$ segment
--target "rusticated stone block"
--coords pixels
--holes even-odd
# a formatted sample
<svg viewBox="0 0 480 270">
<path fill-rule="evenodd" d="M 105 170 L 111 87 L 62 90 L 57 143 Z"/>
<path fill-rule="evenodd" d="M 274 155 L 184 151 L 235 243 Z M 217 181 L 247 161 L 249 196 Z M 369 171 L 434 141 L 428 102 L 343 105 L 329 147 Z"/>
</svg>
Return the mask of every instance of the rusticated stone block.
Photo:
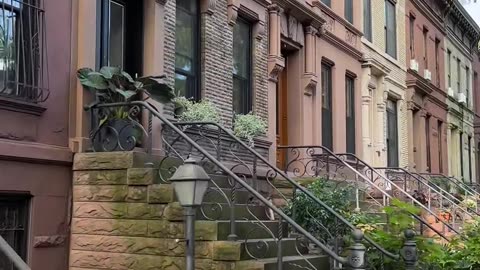
<svg viewBox="0 0 480 270">
<path fill-rule="evenodd" d="M 73 184 L 76 185 L 123 185 L 127 183 L 127 170 L 103 170 L 101 171 L 74 171 L 73 176 Z"/>
<path fill-rule="evenodd" d="M 184 257 L 170 257 L 147 255 L 138 255 L 119 253 L 111 253 L 95 252 L 72 250 L 70 256 L 70 265 L 74 267 L 87 268 L 126 270 L 152 270 L 156 269 L 175 270 L 185 270 L 185 261 Z M 206 259 L 196 259 L 196 270 L 213 270 L 212 267 L 213 261 Z"/>
<path fill-rule="evenodd" d="M 169 203 L 174 201 L 175 197 L 175 192 L 172 185 L 168 184 L 156 184 L 154 185 L 150 185 L 148 188 L 148 202 L 151 203 Z"/>
<path fill-rule="evenodd" d="M 169 203 L 166 207 L 164 213 L 164 218 L 171 221 L 180 221 L 184 220 L 184 208 L 177 202 L 172 202 L 174 203 Z"/>
<path fill-rule="evenodd" d="M 185 242 L 174 239 L 149 238 L 141 237 L 130 237 L 87 235 L 72 235 L 71 246 L 72 250 L 79 250 L 101 252 L 108 252 L 123 253 L 145 255 L 174 256 L 185 256 Z M 213 256 L 212 247 L 215 243 L 210 241 L 196 241 L 195 246 L 196 252 L 195 256 L 198 258 L 212 258 Z"/>
<path fill-rule="evenodd" d="M 129 168 L 127 172 L 127 181 L 129 185 L 148 185 L 153 184 L 154 179 L 156 170 L 155 170 L 151 168 Z"/>
<path fill-rule="evenodd" d="M 159 205 L 161 204 L 152 205 L 144 203 L 129 203 L 128 206 L 128 218 L 143 219 L 159 219 L 163 217 L 164 215 L 166 205 Z"/>
<path fill-rule="evenodd" d="M 74 201 L 80 202 L 85 201 L 101 201 L 122 202 L 126 199 L 128 192 L 128 187 L 124 185 L 77 185 L 73 187 L 73 197 Z"/>
<path fill-rule="evenodd" d="M 184 222 L 171 222 L 164 220 L 152 220 L 148 222 L 148 236 L 152 237 L 165 238 L 184 239 Z M 217 229 L 217 225 L 215 221 L 195 221 L 195 238 L 198 240 L 208 241 L 213 240 L 217 240 L 218 231 Z"/>
<path fill-rule="evenodd" d="M 99 153 L 97 152 L 95 153 L 79 153 L 75 154 L 73 166 L 73 170 L 87 170 L 110 169 L 123 169 L 130 168 L 134 166 L 134 152 L 103 152 Z"/>
<path fill-rule="evenodd" d="M 36 248 L 56 247 L 64 245 L 67 237 L 64 235 L 53 235 L 49 236 L 35 236 L 34 238 L 34 242 L 33 247 Z"/>
<path fill-rule="evenodd" d="M 129 186 L 128 188 L 128 192 L 127 196 L 126 201 L 131 202 L 147 202 L 147 196 L 148 194 L 147 187 L 143 186 Z"/>
<path fill-rule="evenodd" d="M 72 234 L 81 234 L 104 235 L 114 235 L 118 236 L 122 235 L 129 236 L 146 236 L 148 229 L 148 221 L 136 220 L 121 220 L 111 219 L 73 218 L 72 223 Z"/>
<path fill-rule="evenodd" d="M 213 243 L 213 253 L 212 251 L 213 256 L 212 260 L 223 261 L 235 261 L 240 260 L 241 252 L 241 243 L 239 242 L 227 241 L 216 241 L 214 242 Z"/>
</svg>

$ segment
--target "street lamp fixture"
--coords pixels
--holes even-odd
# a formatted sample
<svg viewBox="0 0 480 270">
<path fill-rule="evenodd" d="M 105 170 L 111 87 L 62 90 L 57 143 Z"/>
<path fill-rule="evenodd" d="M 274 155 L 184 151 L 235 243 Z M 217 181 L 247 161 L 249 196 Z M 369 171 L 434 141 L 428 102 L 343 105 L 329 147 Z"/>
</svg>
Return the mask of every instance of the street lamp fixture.
<svg viewBox="0 0 480 270">
<path fill-rule="evenodd" d="M 176 171 L 170 179 L 176 194 L 177 199 L 182 206 L 185 207 L 186 223 L 185 235 L 186 243 L 186 270 L 195 270 L 194 263 L 195 256 L 194 252 L 195 238 L 194 228 L 196 208 L 202 204 L 204 196 L 208 188 L 209 183 L 211 179 L 202 167 L 192 158 L 188 158 Z"/>
</svg>

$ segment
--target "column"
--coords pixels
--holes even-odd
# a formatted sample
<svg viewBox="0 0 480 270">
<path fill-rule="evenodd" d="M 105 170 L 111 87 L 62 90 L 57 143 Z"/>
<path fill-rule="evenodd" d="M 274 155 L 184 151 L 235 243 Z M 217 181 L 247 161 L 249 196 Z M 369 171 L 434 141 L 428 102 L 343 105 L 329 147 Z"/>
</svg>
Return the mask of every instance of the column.
<svg viewBox="0 0 480 270">
<path fill-rule="evenodd" d="M 415 166 L 415 154 L 414 150 L 415 146 L 414 133 L 414 105 L 412 101 L 407 101 L 407 123 L 408 145 L 408 166 L 410 170 L 414 170 Z"/>
</svg>

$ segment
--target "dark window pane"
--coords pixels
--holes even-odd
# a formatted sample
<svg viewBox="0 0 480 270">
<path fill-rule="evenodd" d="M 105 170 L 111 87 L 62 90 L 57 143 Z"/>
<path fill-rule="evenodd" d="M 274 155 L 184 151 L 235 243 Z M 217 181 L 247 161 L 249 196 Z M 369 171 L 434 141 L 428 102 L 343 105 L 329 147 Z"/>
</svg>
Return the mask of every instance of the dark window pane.
<svg viewBox="0 0 480 270">
<path fill-rule="evenodd" d="M 442 123 L 443 122 L 439 121 L 437 123 L 438 142 L 439 160 L 439 172 L 442 173 L 443 173 L 443 143 L 442 145 L 443 137 Z"/>
<path fill-rule="evenodd" d="M 386 44 L 386 52 L 391 56 L 395 58 L 396 58 L 397 43 L 396 36 L 396 13 L 395 4 L 390 0 L 386 0 L 385 2 L 386 26 L 385 24 Z"/>
<path fill-rule="evenodd" d="M 194 31 L 194 21 L 195 21 L 193 16 L 179 9 L 176 14 L 176 42 L 175 46 L 176 53 L 190 58 L 194 58 L 195 47 L 194 38 L 195 40 Z"/>
<path fill-rule="evenodd" d="M 125 7 L 123 4 L 114 1 L 110 1 L 110 27 L 109 54 L 109 65 L 119 67 L 123 69 L 124 65 L 124 44 L 125 22 L 125 13 L 124 15 Z"/>
<path fill-rule="evenodd" d="M 323 3 L 328 6 L 330 7 L 331 5 L 331 0 L 322 0 L 322 4 Z"/>
<path fill-rule="evenodd" d="M 387 102 L 387 159 L 387 163 L 389 167 L 398 167 L 398 136 L 397 113 L 397 105 L 395 101 L 388 99 Z"/>
<path fill-rule="evenodd" d="M 177 70 L 181 70 L 188 73 L 193 75 L 193 69 L 192 71 L 193 66 L 192 59 L 187 57 L 182 56 L 177 54 L 175 60 L 175 66 Z"/>
<path fill-rule="evenodd" d="M 322 70 L 321 74 L 322 84 L 322 145 L 331 150 L 333 150 L 333 124 L 331 100 L 332 92 L 332 77 L 331 66 L 322 63 Z"/>
<path fill-rule="evenodd" d="M 175 76 L 175 90 L 179 96 L 186 96 L 187 94 L 188 84 L 188 80 L 187 76 L 180 74 L 176 73 Z"/>
<path fill-rule="evenodd" d="M 346 76 L 345 80 L 346 100 L 346 144 L 348 153 L 355 153 L 355 142 L 356 138 L 355 133 L 355 99 L 354 78 Z"/>
<path fill-rule="evenodd" d="M 344 11 L 345 19 L 348 21 L 353 24 L 353 0 L 345 0 L 345 4 Z"/>
<path fill-rule="evenodd" d="M 364 34 L 366 39 L 370 41 L 372 41 L 372 25 L 371 6 L 371 0 L 364 0 Z"/>
<path fill-rule="evenodd" d="M 464 173 L 463 166 L 464 166 L 463 149 L 463 133 L 460 133 L 459 136 L 459 141 L 460 163 L 460 171 L 462 179 L 461 179 L 463 182 Z"/>
<path fill-rule="evenodd" d="M 252 103 L 251 75 L 252 73 L 251 67 L 252 57 L 252 51 L 251 47 L 252 45 L 251 24 L 245 20 L 238 18 L 233 30 L 233 42 L 234 40 L 233 49 L 233 109 L 235 113 L 245 114 L 251 111 Z"/>
</svg>

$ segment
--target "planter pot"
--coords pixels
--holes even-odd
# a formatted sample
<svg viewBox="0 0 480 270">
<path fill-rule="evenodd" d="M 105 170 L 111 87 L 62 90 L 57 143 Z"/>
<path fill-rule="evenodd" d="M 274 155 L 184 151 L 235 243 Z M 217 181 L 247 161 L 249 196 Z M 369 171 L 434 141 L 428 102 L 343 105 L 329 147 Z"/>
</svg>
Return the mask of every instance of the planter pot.
<svg viewBox="0 0 480 270">
<path fill-rule="evenodd" d="M 93 147 L 95 151 L 99 152 L 122 151 L 130 151 L 140 144 L 142 135 L 140 128 L 136 126 L 136 123 L 130 120 L 124 119 L 111 119 L 100 128 L 94 136 L 93 141 Z"/>
</svg>

